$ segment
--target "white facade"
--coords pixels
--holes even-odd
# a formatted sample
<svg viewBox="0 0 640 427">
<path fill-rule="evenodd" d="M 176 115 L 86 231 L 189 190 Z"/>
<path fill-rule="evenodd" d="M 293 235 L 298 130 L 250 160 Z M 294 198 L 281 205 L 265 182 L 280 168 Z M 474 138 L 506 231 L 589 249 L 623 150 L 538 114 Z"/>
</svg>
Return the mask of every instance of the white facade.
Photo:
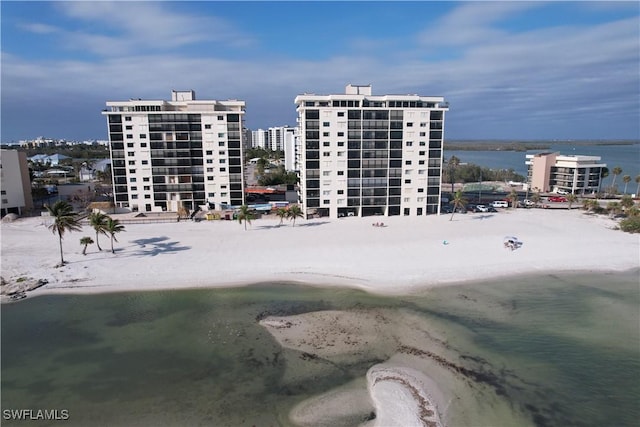
<svg viewBox="0 0 640 427">
<path fill-rule="evenodd" d="M 259 129 L 251 132 L 252 136 L 252 147 L 257 148 L 268 149 L 268 138 L 269 134 L 267 130 Z"/>
<path fill-rule="evenodd" d="M 0 152 L 0 190 L 1 188 L 0 207 L 2 216 L 11 212 L 21 215 L 25 210 L 29 210 L 33 208 L 33 203 L 31 193 L 31 187 L 26 153 L 15 150 L 2 149 Z"/>
<path fill-rule="evenodd" d="M 244 203 L 242 132 L 246 102 L 235 100 L 220 101 L 212 100 L 196 100 L 194 91 L 172 91 L 172 101 L 150 100 L 107 101 L 108 109 L 103 112 L 107 119 L 114 184 L 114 198 L 117 206 L 135 211 L 178 211 L 181 207 L 191 211 L 200 208 L 223 209 L 228 206 L 238 206 Z"/>
<path fill-rule="evenodd" d="M 285 134 L 284 145 L 284 149 L 285 167 L 286 171 L 299 171 L 300 167 L 299 160 L 299 128 L 287 128 L 287 132 Z"/>
<path fill-rule="evenodd" d="M 415 95 L 372 95 L 371 86 L 347 85 L 345 94 L 331 95 L 304 94 L 296 97 L 301 149 L 300 187 L 302 204 L 307 215 L 317 213 L 334 218 L 343 216 L 396 215 L 419 216 L 439 213 L 444 119 L 448 106 L 443 97 L 427 97 Z"/>
</svg>

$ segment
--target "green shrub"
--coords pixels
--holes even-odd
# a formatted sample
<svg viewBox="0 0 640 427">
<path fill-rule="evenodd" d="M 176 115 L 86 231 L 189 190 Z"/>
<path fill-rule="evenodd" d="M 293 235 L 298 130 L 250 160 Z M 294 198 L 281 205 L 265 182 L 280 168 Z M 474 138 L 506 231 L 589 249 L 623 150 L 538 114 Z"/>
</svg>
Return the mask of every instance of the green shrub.
<svg viewBox="0 0 640 427">
<path fill-rule="evenodd" d="M 620 230 L 630 233 L 640 233 L 640 217 L 636 216 L 632 216 L 624 219 L 620 222 Z"/>
</svg>

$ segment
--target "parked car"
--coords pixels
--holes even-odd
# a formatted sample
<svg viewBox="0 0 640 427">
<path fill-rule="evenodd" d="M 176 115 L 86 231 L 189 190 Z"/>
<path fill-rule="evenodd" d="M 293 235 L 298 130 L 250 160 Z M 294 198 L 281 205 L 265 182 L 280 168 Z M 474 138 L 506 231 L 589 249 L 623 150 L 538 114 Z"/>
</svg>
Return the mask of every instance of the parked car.
<svg viewBox="0 0 640 427">
<path fill-rule="evenodd" d="M 524 199 L 522 203 L 525 207 L 531 207 L 535 206 L 535 203 L 532 201 L 528 199 Z"/>
<path fill-rule="evenodd" d="M 549 202 L 567 202 L 567 200 L 565 197 L 559 196 L 551 196 L 549 197 L 548 198 Z"/>
<path fill-rule="evenodd" d="M 495 207 L 490 206 L 487 207 L 487 212 L 489 212 L 494 213 L 498 211 L 494 208 Z"/>
<path fill-rule="evenodd" d="M 501 201 L 495 201 L 491 203 L 491 206 L 495 208 L 508 208 L 508 202 L 504 200 L 499 200 Z"/>
<path fill-rule="evenodd" d="M 556 192 L 557 194 L 562 195 L 567 195 L 569 194 L 568 191 L 560 189 L 559 188 Z"/>
<path fill-rule="evenodd" d="M 474 212 L 487 212 L 489 211 L 487 206 L 483 205 L 478 205 L 476 206 L 475 207 Z"/>
</svg>

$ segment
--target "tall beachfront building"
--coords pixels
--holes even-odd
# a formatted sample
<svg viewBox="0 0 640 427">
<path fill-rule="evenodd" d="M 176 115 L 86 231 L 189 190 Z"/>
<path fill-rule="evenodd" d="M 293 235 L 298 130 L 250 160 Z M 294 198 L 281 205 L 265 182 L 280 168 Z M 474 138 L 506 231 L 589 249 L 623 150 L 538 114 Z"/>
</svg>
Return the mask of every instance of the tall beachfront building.
<svg viewBox="0 0 640 427">
<path fill-rule="evenodd" d="M 301 148 L 300 197 L 306 216 L 316 213 L 333 218 L 345 216 L 395 215 L 418 216 L 439 213 L 444 124 L 445 114 L 449 107 L 442 97 L 410 95 L 390 95 L 374 96 L 370 85 L 347 85 L 344 94 L 325 95 L 305 94 L 296 97 Z"/>
<path fill-rule="evenodd" d="M 171 101 L 132 99 L 128 101 L 108 101 L 102 114 L 106 116 L 107 120 L 114 186 L 114 199 L 116 206 L 142 212 L 163 211 L 177 211 L 182 208 L 192 211 L 201 208 L 223 209 L 229 206 L 238 206 L 244 204 L 243 189 L 243 125 L 245 110 L 245 102 L 236 100 L 218 101 L 214 100 L 196 100 L 195 91 L 172 91 Z"/>
<path fill-rule="evenodd" d="M 551 191 L 556 192 L 560 191 L 575 194 L 596 193 L 600 188 L 602 172 L 607 165 L 601 161 L 601 157 L 597 156 L 575 155 L 562 155 L 557 152 L 545 152 L 536 154 L 527 154 L 525 163 L 528 167 L 528 185 L 531 190 L 545 192 Z"/>
</svg>

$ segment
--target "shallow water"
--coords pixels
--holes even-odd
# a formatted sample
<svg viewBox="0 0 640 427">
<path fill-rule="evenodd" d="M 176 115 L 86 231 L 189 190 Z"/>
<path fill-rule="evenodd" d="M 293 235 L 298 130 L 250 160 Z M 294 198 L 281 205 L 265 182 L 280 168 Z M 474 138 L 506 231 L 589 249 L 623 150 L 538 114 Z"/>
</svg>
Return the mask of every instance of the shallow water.
<svg viewBox="0 0 640 427">
<path fill-rule="evenodd" d="M 477 283 L 433 289 L 410 297 L 381 297 L 354 290 L 297 286 L 285 284 L 262 284 L 244 288 L 147 292 L 73 296 L 44 296 L 1 307 L 2 409 L 68 409 L 70 418 L 63 424 L 71 426 L 114 425 L 140 426 L 255 425 L 291 425 L 288 416 L 291 407 L 305 399 L 364 376 L 368 368 L 381 360 L 362 359 L 348 364 L 307 364 L 295 350 L 282 349 L 256 321 L 267 315 L 287 315 L 327 309 L 380 308 L 417 314 L 434 335 L 445 338 L 449 348 L 445 357 L 484 374 L 471 381 L 466 393 L 483 401 L 485 392 L 497 394 L 514 413 L 491 414 L 492 407 L 477 409 L 478 421 L 500 419 L 507 425 L 523 414 L 535 425 L 633 426 L 640 417 L 640 293 L 638 271 L 612 275 L 550 275 L 509 279 L 498 283 Z M 453 425 L 467 417 L 464 402 L 450 406 L 448 420 Z M 8 421 L 3 415 L 2 425 L 48 425 L 44 421 Z"/>
</svg>

